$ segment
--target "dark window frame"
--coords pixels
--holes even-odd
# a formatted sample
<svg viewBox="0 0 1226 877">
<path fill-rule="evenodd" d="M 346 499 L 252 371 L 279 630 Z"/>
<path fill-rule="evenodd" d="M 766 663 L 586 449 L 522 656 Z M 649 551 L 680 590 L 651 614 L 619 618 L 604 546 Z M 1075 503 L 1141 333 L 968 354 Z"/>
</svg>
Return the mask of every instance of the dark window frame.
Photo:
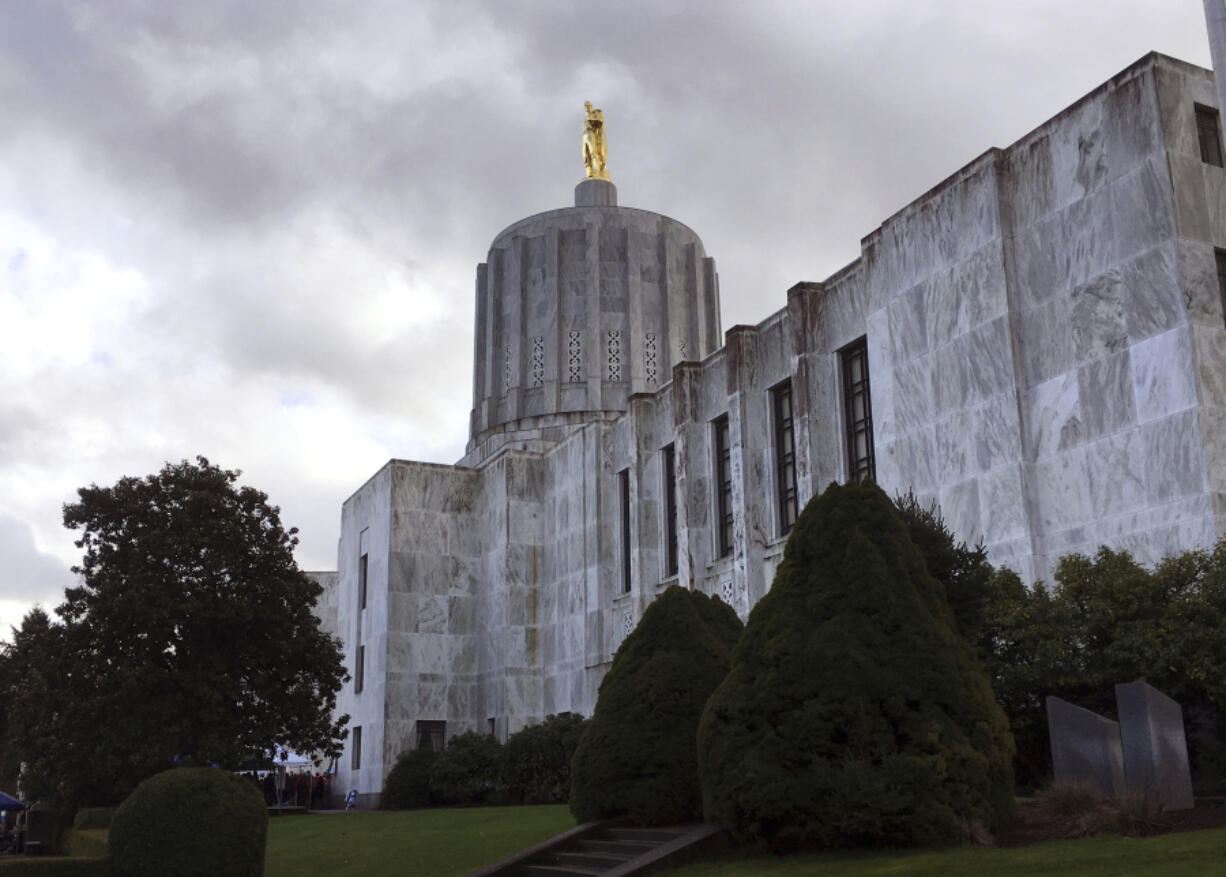
<svg viewBox="0 0 1226 877">
<path fill-rule="evenodd" d="M 777 506 L 779 534 L 786 535 L 793 527 L 798 515 L 798 498 L 796 480 L 794 423 L 794 400 L 791 382 L 789 378 L 771 389 L 771 402 L 775 444 Z"/>
<path fill-rule="evenodd" d="M 622 594 L 629 594 L 632 589 L 631 512 L 630 503 L 630 473 L 628 468 L 618 472 L 621 522 Z"/>
<path fill-rule="evenodd" d="M 446 741 L 446 720 L 416 720 L 416 741 L 418 749 L 426 748 L 441 752 L 445 747 Z"/>
<path fill-rule="evenodd" d="M 351 734 L 352 749 L 351 754 L 351 770 L 355 771 L 360 770 L 361 766 L 362 730 L 362 726 L 353 726 Z"/>
<path fill-rule="evenodd" d="M 359 559 L 358 580 L 358 605 L 359 611 L 365 610 L 367 606 L 368 582 L 368 554 L 362 554 Z"/>
<path fill-rule="evenodd" d="M 675 444 L 671 443 L 661 450 L 661 461 L 663 478 L 664 506 L 665 523 L 664 528 L 664 543 L 665 578 L 677 576 L 679 571 L 676 487 Z"/>
<path fill-rule="evenodd" d="M 866 335 L 839 350 L 842 375 L 845 438 L 847 454 L 847 481 L 875 480 L 875 460 L 872 425 L 870 377 Z"/>
<path fill-rule="evenodd" d="M 364 685 L 364 664 L 365 648 L 364 644 L 357 647 L 355 658 L 354 693 L 362 693 Z"/>
<path fill-rule="evenodd" d="M 1224 167 L 1223 156 L 1222 131 L 1219 110 L 1200 104 L 1194 104 L 1195 115 L 1201 159 L 1204 163 L 1218 167 Z"/>
<path fill-rule="evenodd" d="M 717 498 L 716 509 L 717 547 L 720 558 L 728 557 L 733 553 L 734 545 L 732 498 L 730 439 L 730 431 L 728 415 L 724 414 L 712 421 L 713 433 L 713 457 Z"/>
<path fill-rule="evenodd" d="M 1215 260 L 1217 272 L 1219 295 L 1222 307 L 1224 322 L 1226 325 L 1226 250 L 1219 248 L 1215 248 Z"/>
</svg>

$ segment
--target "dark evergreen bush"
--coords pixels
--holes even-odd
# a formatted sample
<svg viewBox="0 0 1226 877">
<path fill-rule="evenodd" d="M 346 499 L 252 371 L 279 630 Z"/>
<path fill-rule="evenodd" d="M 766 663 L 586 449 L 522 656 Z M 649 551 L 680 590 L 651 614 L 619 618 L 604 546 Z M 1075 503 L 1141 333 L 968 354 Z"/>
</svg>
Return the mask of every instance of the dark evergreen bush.
<svg viewBox="0 0 1226 877">
<path fill-rule="evenodd" d="M 639 825 L 667 824 L 695 819 L 702 815 L 695 746 L 696 727 L 705 701 L 728 670 L 730 653 L 742 627 L 733 610 L 717 599 L 673 585 L 648 607 L 636 628 L 621 645 L 601 685 L 593 718 L 580 740 L 572 766 L 570 807 L 579 821 L 623 815 Z"/>
<path fill-rule="evenodd" d="M 431 772 L 439 753 L 431 749 L 424 748 L 401 752 L 385 780 L 379 805 L 384 809 L 411 809 L 427 807 L 436 802 L 431 783 Z"/>
<path fill-rule="evenodd" d="M 527 726 L 509 737 L 503 747 L 501 777 L 510 801 L 516 803 L 542 804 L 567 802 L 570 788 L 570 766 L 579 740 L 588 723 L 577 713 L 564 712 L 559 714 L 548 716 L 543 723 Z"/>
<path fill-rule="evenodd" d="M 1012 811 L 1011 737 L 984 672 L 952 628 L 952 614 L 892 502 L 876 485 L 833 485 L 807 505 L 788 540 L 772 589 L 755 607 L 732 657 L 731 672 L 708 701 L 697 737 L 705 815 L 742 843 L 765 841 L 777 849 L 946 842 L 964 839 L 976 823 L 1000 824 Z"/>
<path fill-rule="evenodd" d="M 501 745 L 493 735 L 470 731 L 453 736 L 430 770 L 430 787 L 441 803 L 470 805 L 489 802 L 497 786 L 501 756 Z"/>
<path fill-rule="evenodd" d="M 109 844 L 113 873 L 118 877 L 216 877 L 223 874 L 238 877 L 260 877 L 263 873 L 268 816 L 262 796 L 248 780 L 217 768 L 175 768 L 156 775 L 140 783 L 114 814 L 109 833 Z"/>
</svg>

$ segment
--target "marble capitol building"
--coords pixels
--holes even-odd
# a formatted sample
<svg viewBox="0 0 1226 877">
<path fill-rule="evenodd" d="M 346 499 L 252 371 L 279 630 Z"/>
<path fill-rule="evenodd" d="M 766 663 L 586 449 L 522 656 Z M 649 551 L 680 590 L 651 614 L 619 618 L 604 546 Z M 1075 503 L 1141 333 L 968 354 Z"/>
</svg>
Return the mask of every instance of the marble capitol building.
<svg viewBox="0 0 1226 877">
<path fill-rule="evenodd" d="M 1010 565 L 1028 581 L 1049 577 L 1058 557 L 1107 544 L 1151 563 L 1169 552 L 1209 545 L 1226 532 L 1226 190 L 1218 94 L 1212 72 L 1151 53 L 1007 148 L 989 150 L 863 237 L 860 258 L 827 279 L 778 291 L 779 309 L 754 326 L 721 327 L 717 267 L 694 230 L 662 214 L 620 206 L 604 165 L 604 118 L 589 105 L 583 136 L 588 175 L 575 189 L 575 205 L 521 219 L 500 232 L 477 268 L 472 412 L 466 455 L 454 466 L 391 459 L 343 503 L 337 572 L 321 573 L 323 624 L 343 640 L 351 675 L 337 706 L 353 718 L 336 785 L 372 805 L 397 754 L 472 729 L 505 736 L 558 711 L 592 712 L 600 680 L 619 644 L 660 590 L 673 583 L 721 596 L 743 617 L 769 587 L 798 508 L 830 482 L 871 476 L 891 495 L 913 491 L 924 504 L 933 501 L 960 538 L 986 543 L 992 563 Z"/>
</svg>

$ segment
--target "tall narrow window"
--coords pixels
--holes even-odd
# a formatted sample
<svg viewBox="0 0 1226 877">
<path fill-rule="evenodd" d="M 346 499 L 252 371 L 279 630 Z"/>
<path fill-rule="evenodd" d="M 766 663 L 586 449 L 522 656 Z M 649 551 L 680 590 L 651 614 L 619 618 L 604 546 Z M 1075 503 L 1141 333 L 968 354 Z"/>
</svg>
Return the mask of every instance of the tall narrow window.
<svg viewBox="0 0 1226 877">
<path fill-rule="evenodd" d="M 733 552 L 733 524 L 729 424 L 727 414 L 713 421 L 714 441 L 715 481 L 717 492 L 717 539 L 720 558 L 728 556 Z"/>
<path fill-rule="evenodd" d="M 1222 305 L 1224 318 L 1226 318 L 1226 250 L 1219 249 L 1215 249 L 1215 256 L 1219 289 L 1219 294 Z"/>
<path fill-rule="evenodd" d="M 361 726 L 355 726 L 352 730 L 352 737 L 351 742 L 352 746 L 351 759 L 351 770 L 359 770 L 361 766 L 362 730 Z"/>
<path fill-rule="evenodd" d="M 365 645 L 359 645 L 356 652 L 355 662 L 354 683 L 354 692 L 359 693 L 363 690 L 364 682 L 364 663 Z"/>
<path fill-rule="evenodd" d="M 677 510 L 676 493 L 675 444 L 669 444 L 662 451 L 664 506 L 665 523 L 664 528 L 665 577 L 676 576 L 678 571 Z"/>
<path fill-rule="evenodd" d="M 417 738 L 417 749 L 429 749 L 437 752 L 443 750 L 445 743 L 445 735 L 446 721 L 418 720 L 416 724 Z"/>
<path fill-rule="evenodd" d="M 359 611 L 365 609 L 367 604 L 367 586 L 368 554 L 362 554 L 359 560 L 358 581 L 358 593 Z"/>
<path fill-rule="evenodd" d="M 855 481 L 875 479 L 875 467 L 872 428 L 871 405 L 866 337 L 862 337 L 841 351 L 841 359 L 848 462 L 848 480 Z"/>
<path fill-rule="evenodd" d="M 1221 137 L 1220 116 L 1218 111 L 1196 103 L 1195 112 L 1201 157 L 1203 162 L 1219 167 L 1223 167 L 1223 151 Z"/>
<path fill-rule="evenodd" d="M 788 533 L 796 521 L 797 513 L 797 496 L 795 466 L 795 452 L 792 389 L 790 379 L 772 389 L 772 402 L 774 426 L 779 531 L 782 535 Z"/>
<path fill-rule="evenodd" d="M 622 566 L 622 592 L 628 594 L 631 590 L 632 579 L 631 560 L 631 521 L 629 469 L 618 472 L 621 513 L 621 544 Z"/>
</svg>

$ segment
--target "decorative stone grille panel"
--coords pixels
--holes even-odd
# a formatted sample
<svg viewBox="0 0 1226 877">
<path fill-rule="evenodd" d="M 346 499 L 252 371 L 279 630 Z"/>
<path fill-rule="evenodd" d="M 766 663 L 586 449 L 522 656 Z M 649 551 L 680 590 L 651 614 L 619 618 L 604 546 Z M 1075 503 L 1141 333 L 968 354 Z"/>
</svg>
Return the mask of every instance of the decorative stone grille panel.
<svg viewBox="0 0 1226 877">
<path fill-rule="evenodd" d="M 582 332 L 571 330 L 569 334 L 568 360 L 569 368 L 569 382 L 582 382 Z"/>
<path fill-rule="evenodd" d="M 658 371 L 657 366 L 657 360 L 656 333 L 652 332 L 645 333 L 644 346 L 645 379 L 648 384 L 656 384 Z"/>
<path fill-rule="evenodd" d="M 543 386 L 544 363 L 544 345 L 543 336 L 532 336 L 531 340 L 532 346 L 532 371 L 531 388 L 539 388 Z"/>
<path fill-rule="evenodd" d="M 635 623 L 633 613 L 628 609 L 622 612 L 622 622 L 621 641 L 623 641 L 628 637 L 635 627 Z"/>
<path fill-rule="evenodd" d="M 506 345 L 504 352 L 504 395 L 510 390 L 512 383 L 512 346 Z"/>
<path fill-rule="evenodd" d="M 621 370 L 620 341 L 620 330 L 608 330 L 607 337 L 608 358 L 607 362 L 608 368 L 607 380 L 611 382 L 618 382 L 622 381 Z"/>
</svg>

